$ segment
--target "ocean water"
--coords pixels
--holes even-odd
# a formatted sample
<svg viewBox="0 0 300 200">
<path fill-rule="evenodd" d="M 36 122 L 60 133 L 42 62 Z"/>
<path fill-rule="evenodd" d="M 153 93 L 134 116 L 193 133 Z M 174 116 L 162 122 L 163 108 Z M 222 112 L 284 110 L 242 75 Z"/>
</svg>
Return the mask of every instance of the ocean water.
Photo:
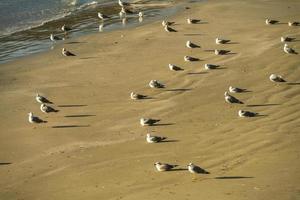
<svg viewBox="0 0 300 200">
<path fill-rule="evenodd" d="M 118 4 L 118 0 L 0 0 L 0 63 L 4 63 L 20 57 L 26 56 L 31 54 L 48 50 L 52 48 L 54 44 L 50 41 L 49 36 L 52 33 L 61 37 L 66 37 L 61 30 L 61 26 L 65 24 L 71 27 L 72 31 L 68 34 L 68 38 L 73 38 L 85 34 L 93 33 L 127 27 L 140 25 L 159 18 L 163 18 L 171 15 L 177 11 L 178 7 L 168 6 L 164 5 L 171 1 L 157 0 L 127 0 L 126 2 L 134 3 L 132 7 L 128 7 L 134 11 L 134 13 L 126 16 L 126 23 L 120 19 L 118 15 L 120 8 Z M 99 11 L 113 17 L 103 24 L 97 15 Z M 143 11 L 146 15 L 142 23 L 139 21 L 137 15 L 138 11 Z M 104 27 L 99 31 L 99 26 Z M 67 39 L 60 42 L 67 42 Z"/>
</svg>

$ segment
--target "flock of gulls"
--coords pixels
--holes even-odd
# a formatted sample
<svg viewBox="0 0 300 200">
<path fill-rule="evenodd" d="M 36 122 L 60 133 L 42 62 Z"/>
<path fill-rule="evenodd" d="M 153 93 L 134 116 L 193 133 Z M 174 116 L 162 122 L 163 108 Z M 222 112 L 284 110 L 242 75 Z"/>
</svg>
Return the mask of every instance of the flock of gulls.
<svg viewBox="0 0 300 200">
<path fill-rule="evenodd" d="M 231 104 L 244 104 L 244 102 L 233 96 L 232 93 L 242 93 L 248 91 L 246 89 L 230 86 L 224 94 L 225 102 Z M 40 110 L 44 113 L 55 112 L 59 111 L 48 105 L 54 103 L 50 101 L 45 97 L 37 94 L 35 98 L 38 103 L 40 103 Z M 168 163 L 155 162 L 154 165 L 157 171 L 161 172 L 164 171 L 168 171 L 172 170 L 179 165 L 168 164 Z M 120 14 L 119 12 L 120 17 L 124 17 L 128 13 L 132 14 L 133 12 L 129 9 L 132 4 L 118 0 L 118 4 L 120 5 L 121 9 Z M 197 174 L 208 174 L 210 173 L 196 165 L 190 162 L 187 166 L 187 170 L 192 173 Z M 147 143 L 157 143 L 165 141 L 167 138 L 162 136 L 158 136 L 152 135 L 149 132 L 146 136 Z M 159 122 L 159 119 L 145 118 L 140 118 L 140 126 L 152 126 Z M 171 27 L 176 22 L 170 22 L 165 20 L 161 23 L 165 31 L 170 33 L 178 31 Z M 250 117 L 254 117 L 259 114 L 254 112 L 245 110 L 238 110 L 238 116 L 243 118 Z M 31 111 L 28 115 L 28 121 L 31 123 L 45 123 L 47 122 L 34 115 Z M 276 74 L 272 74 L 269 76 L 269 80 L 276 83 L 287 82 L 282 76 Z M 151 80 L 148 84 L 150 88 L 164 88 L 166 87 L 163 83 L 158 80 Z M 133 100 L 138 100 L 147 99 L 148 96 L 134 92 L 131 92 L 129 97 Z M 284 53 L 289 54 L 297 54 L 297 52 L 286 43 L 285 43 L 283 47 Z M 221 45 L 226 44 L 231 42 L 231 40 L 219 38 L 215 38 L 215 44 Z M 192 49 L 201 48 L 201 46 L 190 41 L 186 41 L 186 47 Z M 211 70 L 216 69 L 221 66 L 214 64 L 207 63 L 203 66 L 207 70 Z M 216 49 L 213 51 L 215 55 L 226 55 L 231 51 Z M 168 66 L 171 71 L 183 71 L 184 69 L 180 67 L 173 64 L 169 64 Z M 63 48 L 61 53 L 65 56 L 77 56 L 64 48 Z M 112 17 L 98 12 L 98 17 L 103 21 L 108 19 Z M 184 61 L 189 62 L 200 60 L 190 56 L 184 56 Z M 198 19 L 194 19 L 188 18 L 187 21 L 188 24 L 197 24 L 201 21 Z M 276 20 L 266 19 L 265 23 L 268 25 L 273 25 L 280 22 Z M 281 42 L 290 42 L 295 38 L 285 37 L 281 37 L 280 40 Z M 61 29 L 66 34 L 72 29 L 64 24 Z M 60 40 L 62 39 L 52 34 L 51 33 L 50 38 L 53 41 Z M 288 22 L 288 26 L 299 26 L 300 24 L 299 22 Z M 139 11 L 138 15 L 140 18 L 144 17 L 143 13 Z"/>
</svg>

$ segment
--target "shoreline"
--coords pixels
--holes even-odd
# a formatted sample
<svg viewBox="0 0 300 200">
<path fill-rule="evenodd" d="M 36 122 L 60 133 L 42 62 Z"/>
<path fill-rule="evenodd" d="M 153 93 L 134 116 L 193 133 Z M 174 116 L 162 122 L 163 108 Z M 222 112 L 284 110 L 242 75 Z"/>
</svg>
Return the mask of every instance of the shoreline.
<svg viewBox="0 0 300 200">
<path fill-rule="evenodd" d="M 129 28 L 143 25 L 160 19 L 167 15 L 173 15 L 178 9 L 179 3 L 173 5 L 166 2 L 155 2 L 151 4 L 141 1 L 140 3 L 131 8 L 136 12 L 141 9 L 146 15 L 142 22 L 138 21 L 137 13 L 126 15 L 126 24 L 119 18 L 118 13 L 119 5 L 112 2 L 96 5 L 92 4 L 90 8 L 85 9 L 56 20 L 52 20 L 39 26 L 7 35 L 1 35 L 0 40 L 2 42 L 2 46 L 0 49 L 0 65 L 30 55 L 51 50 L 57 44 L 50 41 L 49 37 L 51 33 L 60 37 L 65 37 L 60 28 L 64 23 L 73 28 L 68 35 L 69 38 L 64 41 L 58 41 L 58 43 L 66 43 L 84 35 L 95 34 L 100 34 L 103 30 L 100 31 L 98 26 L 102 24 L 105 32 L 108 32 L 120 29 Z M 98 11 L 104 12 L 102 11 L 105 10 L 104 14 L 109 14 L 113 17 L 108 21 L 104 22 L 95 17 Z M 16 42 L 15 46 L 11 45 Z"/>
<path fill-rule="evenodd" d="M 176 33 L 165 33 L 160 20 L 142 26 L 80 37 L 72 44 L 66 44 L 66 48 L 78 56 L 65 58 L 61 54 L 62 43 L 58 45 L 51 51 L 13 61 L 0 67 L 1 80 L 0 153 L 1 163 L 12 163 L 0 165 L 0 195 L 7 200 L 21 198 L 25 200 L 44 199 L 128 199 L 202 199 L 271 199 L 277 200 L 299 198 L 299 153 L 299 115 L 299 55 L 286 55 L 282 50 L 281 36 L 288 35 L 297 38 L 288 44 L 299 51 L 299 27 L 287 27 L 287 21 L 299 18 L 300 3 L 290 0 L 286 1 L 232 0 L 215 0 L 198 3 L 185 3 L 185 9 L 168 19 L 175 22 Z M 35 91 L 50 98 L 59 113 L 42 114 L 34 99 Z M 224 100 L 224 93 L 230 85 L 245 88 L 250 91 L 232 95 L 246 103 L 241 105 L 229 105 Z M 177 170 L 166 172 L 156 172 L 153 165 L 157 161 L 180 165 Z M 147 144 L 144 137 L 148 133 L 167 137 L 169 142 L 158 144 Z M 190 161 L 207 170 L 210 174 L 190 174 L 185 167 Z M 138 120 L 143 116 L 162 120 L 157 126 L 141 127 Z M 39 125 L 28 124 L 26 112 L 32 112 L 49 123 Z M 241 109 L 257 112 L 263 116 L 241 119 L 236 113 Z M 281 74 L 289 82 L 280 84 L 270 82 L 268 78 L 271 73 Z M 153 78 L 165 84 L 167 88 L 154 90 L 147 86 Z M 152 98 L 139 101 L 131 100 L 129 94 L 133 91 L 146 95 Z M 263 21 L 269 16 L 283 23 L 268 27 Z M 233 43 L 221 45 L 215 45 L 215 37 L 229 38 Z M 213 54 L 212 49 L 228 49 L 233 54 L 218 56 Z M 220 69 L 206 71 L 203 67 L 205 63 L 220 64 Z M 189 50 L 184 46 L 188 39 L 202 47 Z M 200 24 L 188 25 L 185 20 L 189 17 L 202 20 Z M 168 70 L 169 63 L 182 67 L 184 71 L 176 72 Z M 186 55 L 197 57 L 199 61 L 187 63 L 182 58 Z"/>
</svg>

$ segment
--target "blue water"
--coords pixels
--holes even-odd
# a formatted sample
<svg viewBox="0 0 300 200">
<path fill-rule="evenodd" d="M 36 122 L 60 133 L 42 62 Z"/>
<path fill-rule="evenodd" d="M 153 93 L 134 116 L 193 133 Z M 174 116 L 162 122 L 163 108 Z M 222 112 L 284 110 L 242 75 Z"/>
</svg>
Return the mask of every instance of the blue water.
<svg viewBox="0 0 300 200">
<path fill-rule="evenodd" d="M 104 23 L 102 31 L 108 31 L 121 28 L 140 25 L 156 19 L 163 18 L 167 15 L 169 16 L 176 12 L 177 7 L 149 6 L 154 2 L 158 3 L 171 2 L 166 0 L 140 0 L 133 7 L 135 13 L 127 16 L 127 23 L 124 24 L 118 15 L 120 8 L 118 4 L 118 0 L 0 0 L 0 63 L 4 63 L 21 57 L 51 49 L 56 43 L 51 42 L 49 38 L 51 33 L 61 37 L 66 37 L 60 28 L 65 23 L 73 29 L 68 35 L 68 39 L 59 42 L 67 42 L 71 39 L 81 35 L 99 32 L 99 27 L 102 23 L 97 16 L 97 12 L 101 11 L 105 14 L 113 17 Z M 138 21 L 137 12 L 142 10 L 146 15 L 144 22 Z M 130 2 L 130 0 L 125 1 Z"/>
<path fill-rule="evenodd" d="M 58 19 L 87 5 L 91 3 L 100 3 L 109 2 L 109 0 L 1 0 L 0 3 L 0 35 L 7 34 L 37 26 L 54 19 Z M 111 0 L 111 2 L 117 2 Z"/>
</svg>

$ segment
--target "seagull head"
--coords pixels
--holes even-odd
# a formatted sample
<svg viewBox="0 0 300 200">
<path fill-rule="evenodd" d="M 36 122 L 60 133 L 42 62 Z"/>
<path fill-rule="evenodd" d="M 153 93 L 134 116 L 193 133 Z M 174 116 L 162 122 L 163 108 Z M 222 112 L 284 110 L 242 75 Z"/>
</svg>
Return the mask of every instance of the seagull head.
<svg viewBox="0 0 300 200">
<path fill-rule="evenodd" d="M 187 166 L 191 166 L 194 165 L 192 162 L 187 165 Z"/>
<path fill-rule="evenodd" d="M 155 162 L 154 164 L 155 166 L 160 165 L 162 164 L 159 162 Z"/>
<path fill-rule="evenodd" d="M 245 111 L 241 110 L 239 110 L 238 113 L 240 115 L 244 114 Z"/>
<path fill-rule="evenodd" d="M 36 95 L 36 97 L 39 97 L 40 96 L 37 92 Z"/>
<path fill-rule="evenodd" d="M 34 114 L 31 112 L 29 112 L 28 115 L 31 116 Z"/>
<path fill-rule="evenodd" d="M 284 47 L 288 47 L 288 44 L 286 43 L 285 42 Z"/>
<path fill-rule="evenodd" d="M 151 137 L 151 134 L 148 133 L 146 136 L 147 136 L 147 138 Z"/>
</svg>

